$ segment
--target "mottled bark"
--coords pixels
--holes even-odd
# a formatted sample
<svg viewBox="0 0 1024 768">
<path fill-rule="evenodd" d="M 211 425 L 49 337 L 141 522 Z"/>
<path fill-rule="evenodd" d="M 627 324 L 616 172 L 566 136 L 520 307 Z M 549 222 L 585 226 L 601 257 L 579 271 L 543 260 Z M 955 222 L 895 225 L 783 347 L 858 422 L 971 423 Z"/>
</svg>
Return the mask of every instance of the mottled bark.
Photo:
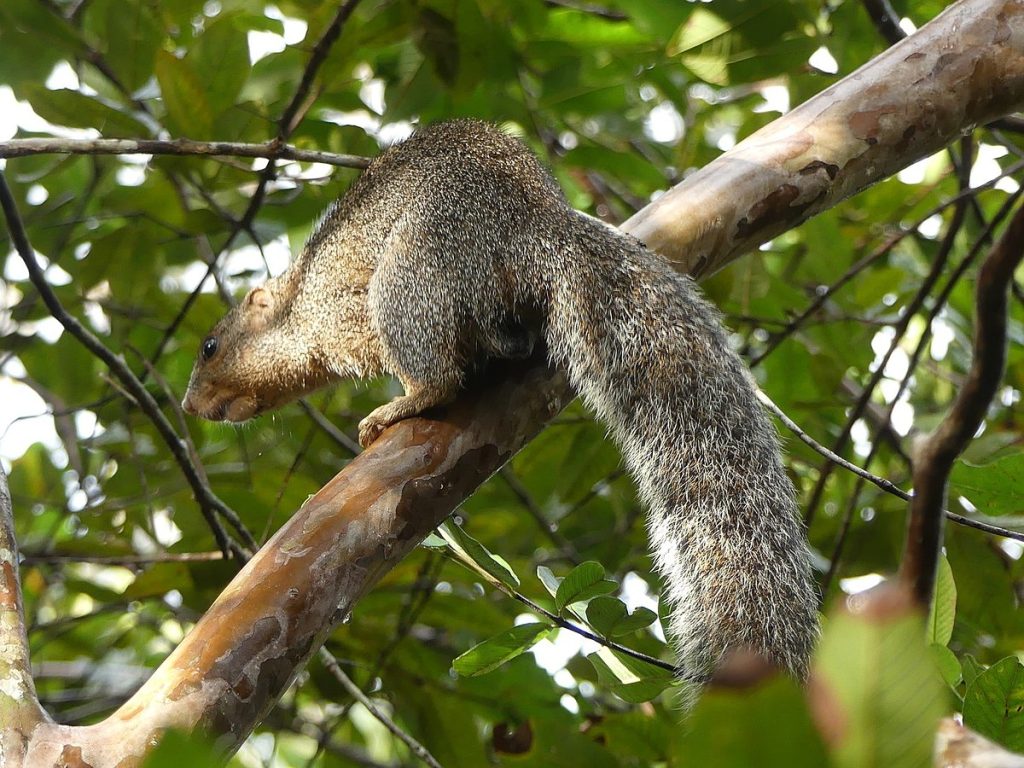
<svg viewBox="0 0 1024 768">
<path fill-rule="evenodd" d="M 418 418 L 397 424 L 312 497 L 239 573 L 184 640 L 137 693 L 100 725 L 74 728 L 41 723 L 30 732 L 29 748 L 33 765 L 58 765 L 71 748 L 84 765 L 124 767 L 140 763 L 152 737 L 164 729 L 201 727 L 217 737 L 219 746 L 227 752 L 237 748 L 331 631 L 350 611 L 359 598 L 536 432 L 563 404 L 556 393 L 565 390 L 562 376 L 543 367 L 520 366 L 518 371 L 497 364 L 474 394 L 464 398 L 440 419 Z"/>
<path fill-rule="evenodd" d="M 225 751 L 236 748 L 328 633 L 379 578 L 573 398 L 562 376 L 541 365 L 493 367 L 491 377 L 437 417 L 410 419 L 388 430 L 372 448 L 351 462 L 275 536 L 229 586 L 188 637 L 135 696 L 101 725 L 79 728 L 58 727 L 40 720 L 28 746 L 34 765 L 134 765 L 163 728 L 204 726 L 218 736 Z M 705 275 L 763 242 L 944 145 L 974 125 L 1017 109 L 1024 101 L 1024 0 L 962 0 L 927 26 L 847 78 L 738 145 L 627 222 L 625 227 L 688 271 Z"/>
<path fill-rule="evenodd" d="M 18 572 L 18 551 L 14 535 L 12 503 L 4 470 L 0 465 L 0 766 L 18 765 L 27 752 L 29 736 L 39 726 L 50 727 L 49 719 L 38 703 L 31 674 L 22 600 Z"/>
<path fill-rule="evenodd" d="M 828 89 L 758 131 L 629 219 L 623 227 L 677 264 L 680 270 L 699 276 L 712 273 L 744 253 L 883 178 L 944 147 L 967 130 L 1017 109 L 1024 93 L 1024 4 L 1016 0 L 972 0 L 953 4 L 938 17 Z"/>
</svg>

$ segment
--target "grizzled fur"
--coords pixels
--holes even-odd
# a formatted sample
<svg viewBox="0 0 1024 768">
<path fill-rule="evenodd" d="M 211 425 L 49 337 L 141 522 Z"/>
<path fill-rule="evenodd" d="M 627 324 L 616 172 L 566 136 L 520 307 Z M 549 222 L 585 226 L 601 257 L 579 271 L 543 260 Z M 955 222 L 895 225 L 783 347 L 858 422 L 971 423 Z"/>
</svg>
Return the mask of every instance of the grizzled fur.
<svg viewBox="0 0 1024 768">
<path fill-rule="evenodd" d="M 257 289 L 213 330 L 219 349 L 209 360 L 199 359 L 185 401 L 186 408 L 207 418 L 243 420 L 338 378 L 393 373 L 408 393 L 371 413 L 359 426 L 364 445 L 395 421 L 454 398 L 472 361 L 479 356 L 522 356 L 543 336 L 553 363 L 564 367 L 581 397 L 610 428 L 649 511 L 649 535 L 672 608 L 670 630 L 689 675 L 705 679 L 729 650 L 749 648 L 803 678 L 818 627 L 807 547 L 773 427 L 759 405 L 744 365 L 729 347 L 717 313 L 692 282 L 631 237 L 571 209 L 552 177 L 520 142 L 481 122 L 457 121 L 432 126 L 382 153 L 320 223 L 291 269 Z"/>
</svg>

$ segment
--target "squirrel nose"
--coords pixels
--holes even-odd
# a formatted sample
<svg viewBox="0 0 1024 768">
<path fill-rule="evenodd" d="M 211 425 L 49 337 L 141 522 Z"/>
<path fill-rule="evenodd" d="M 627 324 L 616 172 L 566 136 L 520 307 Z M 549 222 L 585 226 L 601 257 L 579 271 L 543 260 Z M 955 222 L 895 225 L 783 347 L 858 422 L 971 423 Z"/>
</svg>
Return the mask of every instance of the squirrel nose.
<svg viewBox="0 0 1024 768">
<path fill-rule="evenodd" d="M 190 415 L 197 416 L 197 412 L 191 398 L 191 390 L 188 390 L 181 402 L 181 405 L 184 411 Z"/>
</svg>

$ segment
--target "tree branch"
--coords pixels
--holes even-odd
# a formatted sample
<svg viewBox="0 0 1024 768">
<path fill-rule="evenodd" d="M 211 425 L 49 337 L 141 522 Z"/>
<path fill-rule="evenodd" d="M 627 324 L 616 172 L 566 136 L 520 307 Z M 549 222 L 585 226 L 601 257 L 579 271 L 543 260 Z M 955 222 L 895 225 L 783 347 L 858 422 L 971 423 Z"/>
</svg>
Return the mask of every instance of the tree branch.
<svg viewBox="0 0 1024 768">
<path fill-rule="evenodd" d="M 902 40 L 907 35 L 900 26 L 898 17 L 888 0 L 861 0 L 864 7 L 879 33 L 890 45 L 895 44 Z"/>
<path fill-rule="evenodd" d="M 1001 381 L 1006 359 L 1007 311 L 1009 287 L 1014 271 L 1024 255 L 1024 205 L 1019 209 L 982 265 L 976 280 L 976 320 L 971 369 L 949 412 L 934 432 L 916 446 L 914 458 L 914 496 L 911 502 L 907 537 L 901 563 L 900 578 L 910 589 L 919 605 L 927 610 L 934 586 L 935 570 L 942 541 L 943 515 L 949 474 L 956 459 L 978 430 Z"/>
<path fill-rule="evenodd" d="M 344 671 L 338 663 L 336 658 L 326 649 L 322 647 L 319 652 L 321 661 L 352 698 L 357 701 L 381 723 L 386 729 L 407 746 L 414 755 L 431 768 L 443 768 L 440 764 L 427 749 L 397 725 L 394 721 L 378 708 Z"/>
<path fill-rule="evenodd" d="M 364 169 L 370 160 L 361 156 L 301 149 L 278 140 L 262 143 L 218 142 L 197 141 L 188 139 L 161 140 L 149 139 L 101 139 L 28 138 L 0 141 L 0 158 L 13 158 L 39 154 L 68 154 L 101 155 L 140 154 L 185 156 L 228 156 L 316 162 L 342 167 Z"/>
<path fill-rule="evenodd" d="M 0 724 L 0 757 L 16 765 L 24 755 L 30 734 L 37 725 L 51 722 L 39 703 L 32 678 L 18 570 L 18 551 L 14 533 L 12 505 L 6 475 L 0 465 Z"/>
<path fill-rule="evenodd" d="M 741 255 L 879 180 L 955 141 L 964 127 L 986 123 L 1019 107 L 1024 91 L 1024 54 L 1014 40 L 1022 25 L 1019 0 L 960 0 L 927 24 L 850 75 L 762 129 L 685 180 L 627 221 L 623 228 L 676 263 L 679 269 L 699 276 L 713 273 Z"/>
<path fill-rule="evenodd" d="M 312 85 L 330 50 L 340 35 L 347 20 L 360 0 L 344 0 L 340 5 L 336 14 L 315 45 L 296 91 L 278 121 L 279 132 L 278 137 L 279 141 L 286 141 L 294 132 L 312 101 L 310 97 Z"/>
</svg>

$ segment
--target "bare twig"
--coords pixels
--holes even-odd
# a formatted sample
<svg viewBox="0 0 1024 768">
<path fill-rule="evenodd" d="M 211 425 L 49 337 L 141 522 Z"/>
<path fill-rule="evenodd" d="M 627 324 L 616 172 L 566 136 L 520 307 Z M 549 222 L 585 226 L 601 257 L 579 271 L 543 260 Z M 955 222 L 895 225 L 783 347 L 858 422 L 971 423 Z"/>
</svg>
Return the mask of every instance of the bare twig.
<svg viewBox="0 0 1024 768">
<path fill-rule="evenodd" d="M 910 500 L 914 495 L 905 491 L 886 479 L 873 474 L 863 468 L 844 459 L 825 446 L 815 440 L 763 392 L 759 390 L 757 394 L 760 402 L 803 442 L 825 458 L 856 475 L 860 478 L 877 486 L 882 490 L 903 500 Z M 943 513 L 952 522 L 991 534 L 1024 542 L 1024 533 L 1019 532 L 962 516 L 947 510 Z"/>
<path fill-rule="evenodd" d="M 86 563 L 100 565 L 118 565 L 128 567 L 145 566 L 158 563 L 204 562 L 219 561 L 225 559 L 221 551 L 205 551 L 207 552 L 158 553 L 150 555 L 120 555 L 100 556 L 88 554 L 30 553 L 23 554 L 23 562 L 28 565 L 48 564 L 55 565 L 77 563 Z"/>
<path fill-rule="evenodd" d="M 928 296 L 938 281 L 953 246 L 953 237 L 946 237 L 941 245 L 930 270 L 913 298 L 903 310 L 899 322 L 894 328 L 895 333 L 889 346 L 871 375 L 867 384 L 851 410 L 843 430 L 835 442 L 835 452 L 842 451 L 850 439 L 854 425 L 864 412 L 871 397 L 884 375 L 889 362 L 907 330 L 911 321 L 922 309 Z M 976 257 L 986 239 L 996 226 L 1001 223 L 1024 190 L 1018 190 L 1010 196 L 979 236 L 970 250 L 955 268 L 947 284 L 946 296 Z M 805 511 L 805 519 L 808 523 L 812 520 L 824 491 L 825 484 L 834 466 L 831 462 L 824 464 L 813 489 Z M 966 199 L 954 209 L 953 220 L 950 225 L 951 230 L 958 229 L 965 213 Z"/>
<path fill-rule="evenodd" d="M 314 47 L 299 84 L 290 102 L 278 120 L 278 141 L 283 142 L 292 134 L 312 102 L 311 93 L 313 83 L 331 48 L 340 35 L 345 23 L 360 0 L 343 0 L 336 14 Z"/>
<path fill-rule="evenodd" d="M 578 565 L 581 561 L 579 554 L 574 547 L 558 530 L 558 526 L 548 520 L 518 476 L 510 466 L 506 466 L 499 470 L 499 474 L 521 505 L 535 521 L 538 527 L 557 549 L 572 563 Z"/>
<path fill-rule="evenodd" d="M 823 291 L 803 310 L 789 321 L 781 331 L 772 335 L 771 339 L 762 351 L 749 362 L 750 367 L 756 367 L 798 328 L 805 324 L 809 317 L 819 311 L 828 300 L 862 271 L 876 261 L 892 251 L 895 246 L 908 236 L 917 232 L 924 223 L 953 205 L 961 205 L 967 198 L 975 196 L 979 192 L 992 187 L 1000 180 L 1010 176 L 1024 169 L 1024 160 L 1005 169 L 998 177 L 978 186 L 963 190 L 954 196 L 940 203 L 919 218 L 910 226 L 900 230 L 891 235 L 876 249 L 850 267 L 842 276 Z"/>
<path fill-rule="evenodd" d="M 367 166 L 369 159 L 361 156 L 301 149 L 280 141 L 259 143 L 221 142 L 196 141 L 188 139 L 161 140 L 147 139 L 101 139 L 27 138 L 0 141 L 0 158 L 11 158 L 42 154 L 112 155 L 141 154 L 187 156 L 229 156 L 322 163 L 336 166 L 361 169 Z"/>
<path fill-rule="evenodd" d="M 911 502 L 907 538 L 901 563 L 900 578 L 911 590 L 919 604 L 926 607 L 930 601 L 934 585 L 935 570 L 942 539 L 942 526 L 948 479 L 953 463 L 977 431 L 1001 381 L 1005 365 L 1008 292 L 1014 270 L 1024 256 L 1024 207 L 1021 207 L 980 268 L 976 283 L 976 321 L 972 362 L 966 382 L 961 388 L 949 412 L 934 432 L 917 445 L 914 463 L 914 497 Z"/>
<path fill-rule="evenodd" d="M 325 647 L 321 647 L 319 653 L 322 662 L 347 692 L 370 712 L 385 728 L 405 744 L 415 756 L 432 768 L 441 768 L 441 764 L 433 757 L 427 749 L 402 729 L 378 707 L 369 698 L 351 679 L 342 669 L 335 658 Z"/>
</svg>

